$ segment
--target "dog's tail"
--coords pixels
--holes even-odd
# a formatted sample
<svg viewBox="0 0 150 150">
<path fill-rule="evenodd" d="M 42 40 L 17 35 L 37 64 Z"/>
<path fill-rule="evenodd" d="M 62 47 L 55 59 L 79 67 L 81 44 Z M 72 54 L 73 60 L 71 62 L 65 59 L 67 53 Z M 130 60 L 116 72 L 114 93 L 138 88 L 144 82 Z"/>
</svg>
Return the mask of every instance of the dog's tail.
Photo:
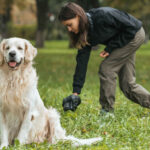
<svg viewBox="0 0 150 150">
<path fill-rule="evenodd" d="M 80 139 L 76 138 L 73 136 L 67 136 L 67 138 L 66 136 L 64 140 L 68 140 L 72 141 L 73 145 L 76 146 L 86 145 L 90 145 L 94 143 L 102 141 L 102 138 L 100 137 L 85 139 Z"/>
<path fill-rule="evenodd" d="M 66 131 L 61 127 L 60 120 L 60 116 L 58 112 L 57 113 L 56 109 L 50 108 L 48 111 L 49 120 L 50 136 L 50 141 L 51 143 L 55 143 L 60 140 L 66 140 L 64 141 L 68 140 L 72 141 L 72 142 L 74 146 L 87 145 L 91 145 L 93 143 L 100 141 L 102 141 L 102 138 L 100 137 L 94 138 L 84 139 L 80 139 L 76 138 L 73 136 L 66 136 Z"/>
</svg>

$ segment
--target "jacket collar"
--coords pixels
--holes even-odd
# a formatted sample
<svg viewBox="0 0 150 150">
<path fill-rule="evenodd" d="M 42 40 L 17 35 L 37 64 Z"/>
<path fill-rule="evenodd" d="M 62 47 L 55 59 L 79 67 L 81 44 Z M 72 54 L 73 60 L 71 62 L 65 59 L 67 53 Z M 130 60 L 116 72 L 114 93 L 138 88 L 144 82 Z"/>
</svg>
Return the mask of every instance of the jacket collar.
<svg viewBox="0 0 150 150">
<path fill-rule="evenodd" d="M 93 23 L 90 13 L 86 13 L 87 17 L 88 17 L 89 25 L 89 29 L 90 35 L 93 31 Z"/>
<path fill-rule="evenodd" d="M 92 46 L 93 44 L 93 39 L 92 41 L 93 37 L 93 32 L 94 34 L 93 30 L 94 32 L 94 27 L 92 19 L 90 13 L 86 13 L 86 14 L 88 18 L 89 25 L 88 34 L 88 41 Z"/>
</svg>

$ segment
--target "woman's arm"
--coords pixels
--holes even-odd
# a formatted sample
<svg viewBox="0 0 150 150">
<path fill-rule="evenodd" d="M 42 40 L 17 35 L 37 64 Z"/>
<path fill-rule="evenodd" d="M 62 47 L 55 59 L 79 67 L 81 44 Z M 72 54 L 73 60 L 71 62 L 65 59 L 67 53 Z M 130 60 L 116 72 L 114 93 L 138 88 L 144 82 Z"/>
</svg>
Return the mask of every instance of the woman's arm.
<svg viewBox="0 0 150 150">
<path fill-rule="evenodd" d="M 86 74 L 87 70 L 87 67 L 88 63 L 91 50 L 91 46 L 88 45 L 83 48 L 84 49 L 78 50 L 78 52 L 76 58 L 76 59 L 77 62 L 76 67 L 73 79 L 73 93 L 80 94 L 81 92 L 81 88 L 82 88 L 85 81 Z"/>
</svg>

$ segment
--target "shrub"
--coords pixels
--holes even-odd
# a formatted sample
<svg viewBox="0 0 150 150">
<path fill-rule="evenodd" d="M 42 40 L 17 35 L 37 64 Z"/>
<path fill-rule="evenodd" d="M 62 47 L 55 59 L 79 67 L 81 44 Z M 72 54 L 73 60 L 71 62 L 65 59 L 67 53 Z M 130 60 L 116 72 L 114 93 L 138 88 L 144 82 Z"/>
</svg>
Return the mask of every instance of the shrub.
<svg viewBox="0 0 150 150">
<path fill-rule="evenodd" d="M 21 25 L 17 26 L 19 25 L 14 25 L 10 24 L 8 30 L 9 36 L 12 37 L 19 37 L 31 40 L 34 40 L 36 35 L 36 25 Z"/>
</svg>

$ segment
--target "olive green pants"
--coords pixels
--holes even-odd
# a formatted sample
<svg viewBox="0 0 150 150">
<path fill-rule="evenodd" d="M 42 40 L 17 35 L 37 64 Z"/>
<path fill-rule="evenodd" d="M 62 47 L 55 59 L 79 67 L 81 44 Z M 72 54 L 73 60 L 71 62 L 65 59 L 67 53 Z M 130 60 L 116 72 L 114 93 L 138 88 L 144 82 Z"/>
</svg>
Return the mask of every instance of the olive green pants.
<svg viewBox="0 0 150 150">
<path fill-rule="evenodd" d="M 136 51 L 141 45 L 144 41 L 145 37 L 145 33 L 143 28 L 141 28 L 136 34 L 133 40 L 125 46 L 121 48 L 115 49 L 108 57 L 103 60 L 100 66 L 99 72 L 100 80 L 100 105 L 101 103 L 103 109 L 107 111 L 111 111 L 114 109 L 115 95 L 116 84 L 117 76 L 118 74 L 120 88 L 126 97 L 136 103 L 139 104 L 144 107 L 150 108 L 150 93 L 144 88 L 136 83 L 135 70 L 135 55 Z"/>
</svg>

